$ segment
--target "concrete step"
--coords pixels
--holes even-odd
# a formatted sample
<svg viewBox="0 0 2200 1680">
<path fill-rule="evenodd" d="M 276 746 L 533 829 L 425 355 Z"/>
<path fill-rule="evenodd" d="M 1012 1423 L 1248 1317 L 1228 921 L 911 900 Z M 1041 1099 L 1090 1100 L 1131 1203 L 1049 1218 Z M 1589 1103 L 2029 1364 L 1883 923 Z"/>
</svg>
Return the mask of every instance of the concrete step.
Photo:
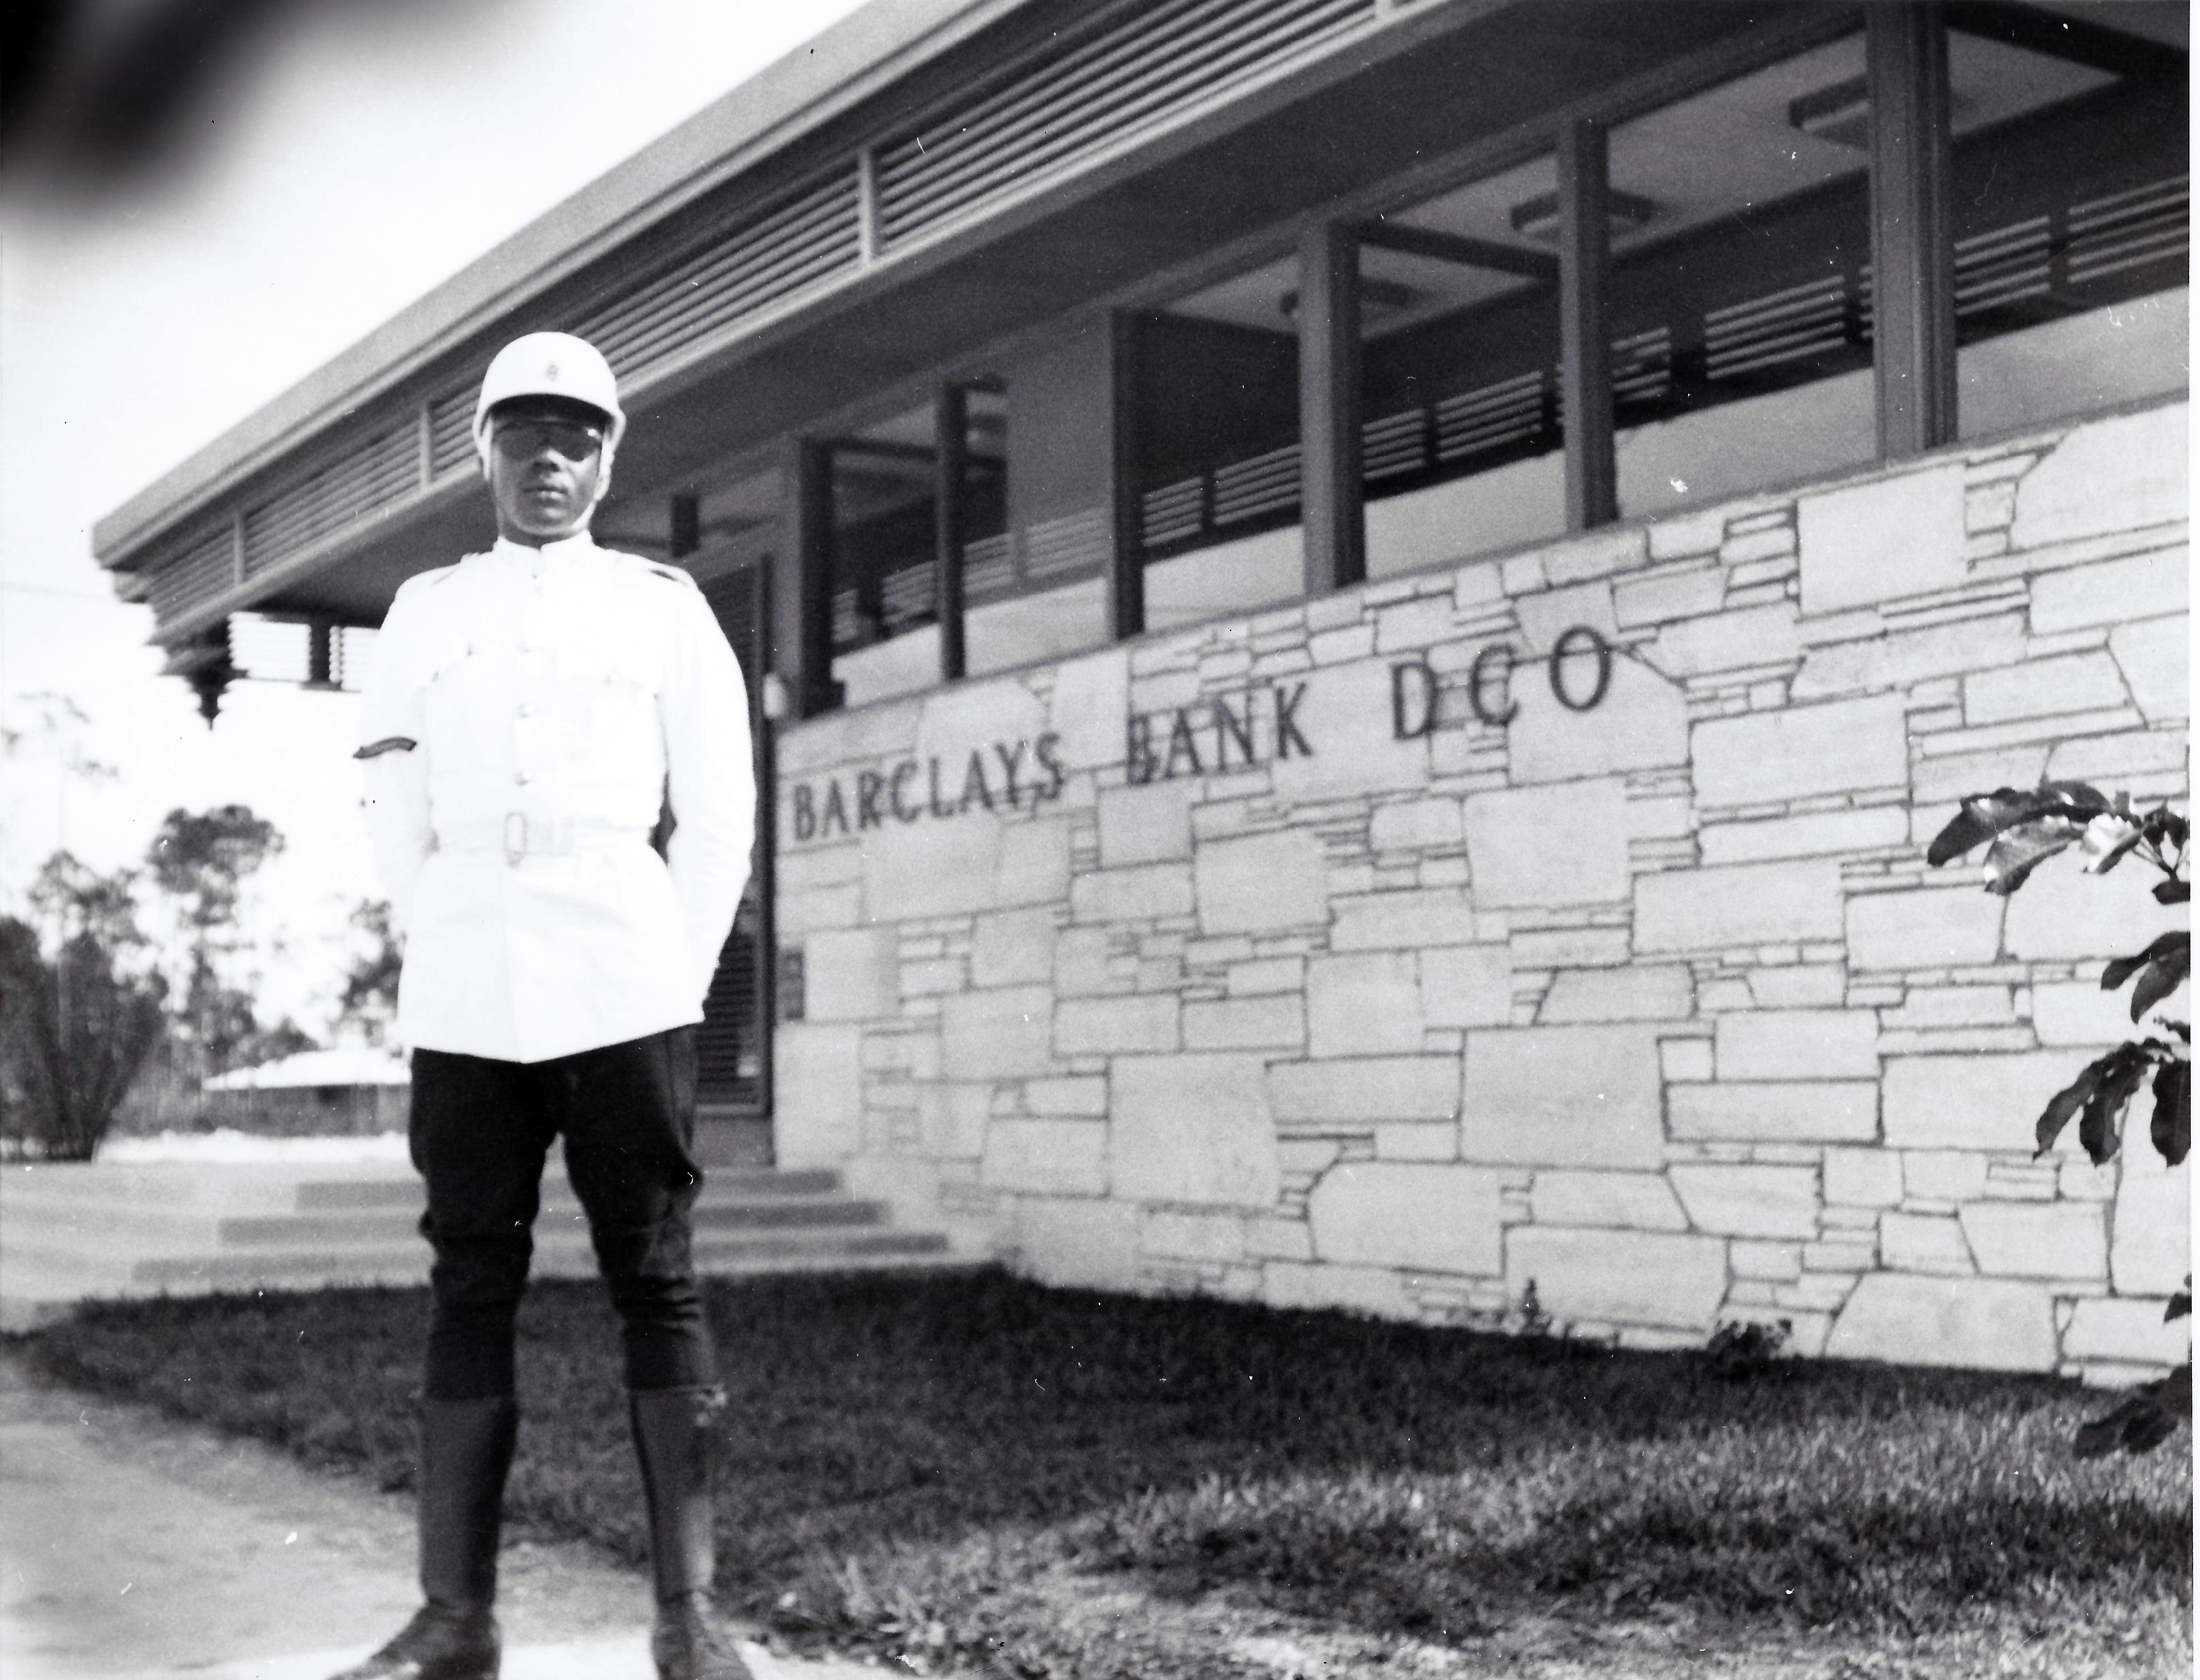
<svg viewBox="0 0 2200 1680">
<path fill-rule="evenodd" d="M 19 1241 L 136 1245 L 197 1252 L 225 1248 L 322 1244 L 347 1249 L 367 1243 L 415 1240 L 424 1195 L 416 1179 L 307 1181 L 298 1185 L 291 1209 L 277 1209 L 264 1186 L 249 1186 L 243 1200 L 255 1212 L 226 1213 L 220 1203 L 192 1197 L 162 1200 L 96 1196 L 89 1184 L 61 1192 L 9 1193 L 0 1212 L 0 1238 L 12 1250 Z M 859 1226 L 884 1223 L 886 1204 L 842 1195 L 835 1174 L 820 1172 L 781 1175 L 793 1182 L 778 1182 L 769 1174 L 710 1174 L 693 1214 L 698 1231 Z M 563 1177 L 545 1180 L 537 1231 L 582 1218 L 578 1199 Z"/>
<path fill-rule="evenodd" d="M 428 1250 L 417 1238 L 409 1244 L 363 1245 L 352 1250 L 280 1250 L 139 1259 L 131 1268 L 131 1284 L 155 1289 L 211 1291 L 261 1287 L 296 1288 L 348 1282 L 419 1285 L 427 1281 Z M 952 1258 L 945 1238 L 938 1233 L 882 1230 L 849 1232 L 793 1232 L 738 1238 L 697 1238 L 694 1251 L 698 1270 L 707 1275 L 740 1274 L 773 1270 L 865 1269 L 874 1265 Z M 533 1276 L 595 1276 L 594 1253 L 583 1236 L 563 1236 L 553 1241 L 537 1240 L 531 1270 Z"/>
<path fill-rule="evenodd" d="M 430 1251 L 417 1232 L 424 1188 L 407 1162 L 376 1162 L 362 1166 L 143 1164 L 0 1171 L 0 1328 L 20 1330 L 50 1320 L 81 1298 L 366 1284 L 417 1286 L 426 1281 Z M 895 1229 L 885 1203 L 848 1196 L 835 1173 L 733 1165 L 710 1168 L 694 1212 L 694 1256 L 706 1275 L 760 1275 L 775 1272 L 953 1267 L 968 1263 L 939 1232 Z M 535 1233 L 536 1275 L 594 1276 L 596 1267 L 585 1217 L 559 1163 L 546 1174 Z"/>
<path fill-rule="evenodd" d="M 48 1246 L 71 1246 L 92 1252 L 120 1246 L 163 1246 L 196 1249 L 216 1245 L 223 1217 L 219 1206 L 165 1205 L 158 1203 L 103 1202 L 73 1197 L 44 1202 L 10 1198 L 0 1209 L 0 1250 L 12 1256 L 21 1244 L 34 1242 Z"/>
<path fill-rule="evenodd" d="M 329 1211 L 289 1215 L 260 1215 L 221 1219 L 215 1222 L 214 1244 L 222 1249 L 327 1246 L 347 1248 L 379 1243 L 418 1241 L 417 1209 L 407 1209 L 385 1211 Z M 881 1226 L 886 1222 L 886 1209 L 881 1202 L 828 1197 L 698 1202 L 693 1215 L 698 1237 L 705 1232 L 837 1228 Z M 563 1224 L 586 1224 L 576 1201 L 569 1197 L 545 1198 L 535 1227 L 538 1242 L 548 1239 Z"/>
<path fill-rule="evenodd" d="M 282 1162 L 211 1164 L 168 1162 L 147 1163 L 9 1163 L 0 1170 L 0 1224 L 18 1213 L 61 1206 L 94 1206 L 108 1210 L 129 1208 L 210 1210 L 223 1213 L 296 1209 L 302 1185 L 322 1180 L 352 1186 L 347 1193 L 366 1198 L 418 1195 L 418 1176 L 407 1162 L 370 1162 L 336 1167 Z"/>
<path fill-rule="evenodd" d="M 11 1163 L 0 1170 L 0 1216 L 61 1207 L 208 1209 L 226 1213 L 348 1208 L 419 1207 L 423 1194 L 420 1177 L 409 1163 L 399 1162 L 346 1165 L 149 1163 Z M 705 1168 L 705 1197 L 772 1198 L 836 1195 L 840 1190 L 839 1175 L 829 1170 L 719 1166 Z M 545 1201 L 572 1196 L 562 1163 L 554 1155 L 541 1180 Z"/>
<path fill-rule="evenodd" d="M 113 1292 L 128 1285 L 132 1261 L 130 1254 L 119 1248 L 88 1251 L 84 1245 L 43 1241 L 11 1236 L 0 1244 L 0 1293 L 20 1293 L 35 1279 L 43 1286 L 49 1283 L 75 1290 L 79 1294 Z"/>
<path fill-rule="evenodd" d="M 400 1174 L 352 1177 L 322 1174 L 299 1182 L 296 1206 L 300 1210 L 399 1207 L 419 1209 L 424 1195 L 418 1175 L 407 1165 Z M 829 1170 L 706 1167 L 702 1198 L 713 1203 L 723 1197 L 747 1200 L 834 1197 L 840 1192 L 840 1175 Z M 554 1160 L 541 1180 L 544 1204 L 575 1200 L 566 1174 Z"/>
</svg>

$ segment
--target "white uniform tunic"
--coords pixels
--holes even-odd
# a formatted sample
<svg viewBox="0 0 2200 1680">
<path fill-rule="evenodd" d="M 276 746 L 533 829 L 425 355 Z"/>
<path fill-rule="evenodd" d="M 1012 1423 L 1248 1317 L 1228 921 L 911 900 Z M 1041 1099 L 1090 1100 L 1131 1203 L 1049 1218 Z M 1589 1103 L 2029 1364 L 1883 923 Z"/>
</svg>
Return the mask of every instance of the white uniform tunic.
<svg viewBox="0 0 2200 1680">
<path fill-rule="evenodd" d="M 542 1061 L 695 1022 L 746 881 L 756 799 L 745 690 L 734 654 L 701 594 L 684 572 L 598 546 L 585 534 L 537 549 L 500 539 L 491 551 L 412 578 L 398 592 L 379 637 L 362 707 L 367 809 L 377 862 L 406 940 L 397 1030 L 409 1045 L 521 1062 Z M 676 827 L 663 860 L 647 840 L 668 797 Z"/>
</svg>

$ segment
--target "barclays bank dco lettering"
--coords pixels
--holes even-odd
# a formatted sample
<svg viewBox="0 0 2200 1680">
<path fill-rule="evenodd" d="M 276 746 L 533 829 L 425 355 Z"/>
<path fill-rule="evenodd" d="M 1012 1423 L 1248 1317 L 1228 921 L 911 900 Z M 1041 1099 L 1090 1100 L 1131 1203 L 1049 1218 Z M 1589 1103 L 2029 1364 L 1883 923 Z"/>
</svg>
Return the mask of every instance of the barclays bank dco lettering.
<svg viewBox="0 0 2200 1680">
<path fill-rule="evenodd" d="M 1512 694 L 1512 675 L 1521 664 L 1518 651 L 1507 641 L 1483 646 L 1462 674 L 1442 674 L 1424 657 L 1392 664 L 1390 692 L 1394 738 L 1401 740 L 1432 735 L 1439 727 L 1461 728 L 1470 720 L 1491 728 L 1505 728 L 1518 715 L 1519 703 Z M 1604 700 L 1611 685 L 1614 649 L 1603 635 L 1590 625 L 1575 625 L 1559 635 L 1545 663 L 1549 688 L 1560 705 L 1575 713 L 1593 710 Z"/>
<path fill-rule="evenodd" d="M 991 759 L 986 748 L 973 749 L 963 764 L 959 785 L 955 781 L 952 763 L 944 781 L 940 758 L 904 758 L 889 771 L 861 770 L 847 789 L 839 776 L 826 781 L 822 796 L 810 782 L 799 782 L 792 787 L 790 816 L 793 838 L 799 842 L 923 820 L 951 818 L 976 810 L 1019 809 L 1027 800 L 1033 810 L 1059 798 L 1067 774 L 1056 752 L 1061 736 L 1048 731 L 1033 740 L 991 744 Z"/>
<path fill-rule="evenodd" d="M 1314 754 L 1314 749 L 1300 728 L 1296 714 L 1308 685 L 1301 681 L 1294 684 L 1273 683 L 1230 694 L 1211 695 L 1189 705 L 1131 714 L 1126 717 L 1125 766 L 1131 786 Z"/>
<path fill-rule="evenodd" d="M 1058 734 L 1050 733 L 970 751 L 957 781 L 952 760 L 904 758 L 887 771 L 861 770 L 849 785 L 835 776 L 818 786 L 799 781 L 789 791 L 793 839 L 804 842 L 968 813 L 1039 807 L 1059 799 L 1066 779 Z M 1316 755 L 1298 715 L 1308 683 L 1270 682 L 1176 707 L 1127 715 L 1123 764 L 1132 786 Z M 1512 644 L 1495 641 L 1481 648 L 1462 673 L 1441 673 L 1425 657 L 1395 662 L 1390 670 L 1393 737 L 1404 741 L 1472 723 L 1503 729 L 1519 713 L 1511 685 L 1523 662 Z M 1550 690 L 1561 706 L 1577 713 L 1596 708 L 1610 689 L 1614 648 L 1595 628 L 1577 624 L 1559 636 L 1545 662 Z"/>
</svg>

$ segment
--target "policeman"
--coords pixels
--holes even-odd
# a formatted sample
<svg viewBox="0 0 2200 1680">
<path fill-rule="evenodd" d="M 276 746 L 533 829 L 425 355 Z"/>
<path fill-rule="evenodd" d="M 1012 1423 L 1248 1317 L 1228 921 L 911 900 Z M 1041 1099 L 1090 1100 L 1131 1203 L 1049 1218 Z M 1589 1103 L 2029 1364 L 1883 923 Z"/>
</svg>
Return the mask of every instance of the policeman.
<svg viewBox="0 0 2200 1680">
<path fill-rule="evenodd" d="M 625 1384 L 648 1513 L 657 1609 L 651 1649 L 663 1680 L 728 1680 L 750 1672 L 706 1617 L 713 1563 L 708 1441 L 723 1398 L 691 1256 L 691 1210 L 703 1176 L 691 1154 L 695 1093 L 694 1024 L 748 874 L 755 800 L 745 692 L 734 657 L 701 594 L 684 571 L 597 547 L 588 531 L 626 424 L 611 368 L 592 345 L 568 335 L 537 332 L 506 346 L 486 372 L 473 427 L 500 527 L 493 548 L 408 580 L 388 612 L 362 706 L 367 809 L 377 861 L 405 940 L 398 1029 L 413 1051 L 410 1154 L 425 1180 L 433 1305 L 426 1351 L 419 1515 L 422 1608 L 396 1638 L 339 1680 L 494 1680 L 500 1660 L 494 1602 L 502 1491 L 516 1434 L 513 1338 L 547 1150 L 558 1135 L 622 1329 Z M 650 840 L 667 803 L 674 827 L 662 856 Z"/>
</svg>

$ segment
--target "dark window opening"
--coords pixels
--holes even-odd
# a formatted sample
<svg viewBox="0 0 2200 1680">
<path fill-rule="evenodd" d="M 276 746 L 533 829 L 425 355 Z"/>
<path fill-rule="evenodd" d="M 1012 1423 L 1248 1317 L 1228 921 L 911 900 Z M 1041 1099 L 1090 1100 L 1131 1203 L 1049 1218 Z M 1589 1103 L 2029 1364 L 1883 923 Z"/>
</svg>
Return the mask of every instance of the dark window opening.
<svg viewBox="0 0 2200 1680">
<path fill-rule="evenodd" d="M 768 772 L 770 754 L 762 732 L 761 685 L 769 661 L 769 556 L 765 556 L 708 577 L 702 590 L 727 635 L 746 679 L 757 764 L 759 818 L 750 877 L 705 1000 L 704 1017 L 697 1033 L 699 1104 L 733 1115 L 759 1116 L 768 1110 L 769 1042 L 768 964 L 770 958 L 767 899 L 771 889 L 769 848 L 773 795 Z"/>
<path fill-rule="evenodd" d="M 2189 276 L 2189 103 L 2183 84 L 2121 80 L 1957 141 L 1952 158 L 1959 435 L 1974 437 L 2184 389 L 2187 382 L 2186 286 Z"/>
<path fill-rule="evenodd" d="M 1611 133 L 1606 310 L 1620 513 L 1637 518 L 1875 460 L 1869 89 L 1860 32 L 1696 92 L 1613 127 Z M 2187 97 L 2183 80 L 2110 69 L 2057 52 L 2052 32 L 2019 43 L 1957 30 L 1949 34 L 1961 430 L 1973 436 L 2181 389 L 2186 364 Z M 1554 255 L 1558 194 L 1548 155 L 1389 214 L 1361 229 L 1362 462 L 1370 576 L 1555 535 L 1564 528 L 1559 454 L 1565 442 Z M 1149 563 L 1291 525 L 1301 518 L 1294 262 L 1288 257 L 1177 300 L 1138 323 L 1136 477 L 1139 536 Z M 1454 486 L 1419 509 L 1385 502 Z"/>
<path fill-rule="evenodd" d="M 834 676 L 846 686 L 845 703 L 852 705 L 933 685 L 940 680 L 939 580 L 940 454 L 935 440 L 935 412 L 928 406 L 826 444 L 830 463 L 831 642 Z M 965 606 L 992 598 L 1015 586 L 1009 573 L 1003 407 L 995 392 L 974 388 L 966 393 L 959 537 Z M 898 643 L 891 653 L 872 652 Z"/>
<path fill-rule="evenodd" d="M 1360 228 L 1358 292 L 1362 348 L 1360 455 L 1363 492 L 1371 503 L 1454 480 L 1488 474 L 1466 526 L 1454 526 L 1450 556 L 1554 533 L 1564 527 L 1557 452 L 1565 442 L 1558 383 L 1557 263 L 1552 238 L 1556 173 L 1548 153 Z M 1182 298 L 1141 323 L 1138 376 L 1141 536 L 1150 562 L 1296 523 L 1301 505 L 1296 260 L 1287 258 Z M 1445 555 L 1417 552 L 1414 539 L 1385 532 L 1381 514 L 1371 516 L 1367 554 L 1371 576 Z"/>
<path fill-rule="evenodd" d="M 1614 128 L 1610 141 L 1612 184 L 1651 207 L 1639 225 L 1615 236 L 1607 297 L 1618 510 L 1634 518 L 1868 461 L 1875 455 L 1870 278 L 1872 260 L 1864 42 L 1859 32 L 1700 91 Z"/>
<path fill-rule="evenodd" d="M 1227 536 L 1243 535 L 1296 520 L 1299 504 L 1297 342 L 1278 303 L 1263 309 L 1270 292 L 1280 299 L 1292 283 L 1290 266 L 1279 264 L 1232 314 L 1273 313 L 1276 325 L 1177 313 L 1155 313 L 1138 323 L 1134 389 L 1138 394 L 1137 477 L 1141 497 L 1143 549 L 1150 561 Z"/>
</svg>

